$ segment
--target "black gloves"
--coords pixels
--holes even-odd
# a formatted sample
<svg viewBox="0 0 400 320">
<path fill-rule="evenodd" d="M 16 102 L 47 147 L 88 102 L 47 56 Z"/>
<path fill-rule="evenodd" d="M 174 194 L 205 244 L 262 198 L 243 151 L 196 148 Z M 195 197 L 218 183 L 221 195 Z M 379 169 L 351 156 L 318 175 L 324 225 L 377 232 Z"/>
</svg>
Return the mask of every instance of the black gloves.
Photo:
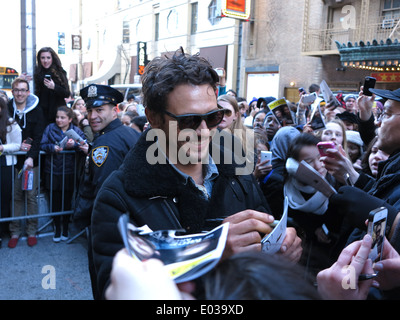
<svg viewBox="0 0 400 320">
<path fill-rule="evenodd" d="M 353 226 L 366 231 L 366 226 L 365 222 L 368 218 L 370 211 L 371 211 L 380 207 L 384 207 L 388 209 L 387 227 L 391 227 L 396 217 L 399 210 L 389 204 L 385 201 L 369 194 L 362 190 L 355 187 L 344 186 L 339 189 L 337 194 L 332 195 L 329 200 L 331 204 L 335 205 L 340 213 L 347 217 L 348 220 Z"/>
</svg>

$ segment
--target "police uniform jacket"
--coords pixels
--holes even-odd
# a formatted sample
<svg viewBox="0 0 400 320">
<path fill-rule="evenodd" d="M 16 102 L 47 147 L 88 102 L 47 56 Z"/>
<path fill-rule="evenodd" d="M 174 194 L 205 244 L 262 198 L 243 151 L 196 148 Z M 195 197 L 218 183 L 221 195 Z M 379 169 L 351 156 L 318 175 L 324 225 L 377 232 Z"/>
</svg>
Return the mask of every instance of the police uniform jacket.
<svg viewBox="0 0 400 320">
<path fill-rule="evenodd" d="M 145 155 L 155 141 L 146 141 L 146 137 L 150 131 L 146 131 L 132 150 L 128 154 L 122 166 L 112 174 L 102 186 L 97 197 L 93 210 L 91 230 L 94 262 L 97 275 L 97 284 L 100 294 L 104 296 L 104 292 L 108 285 L 113 257 L 123 246 L 122 240 L 117 227 L 119 217 L 123 214 L 128 213 L 132 222 L 138 226 L 148 225 L 152 230 L 185 229 L 190 234 L 210 230 L 220 224 L 225 217 L 247 209 L 269 212 L 269 207 L 257 183 L 252 174 L 244 175 L 237 175 L 237 164 L 219 164 L 215 160 L 219 175 L 214 181 L 211 197 L 207 199 L 202 192 L 189 179 L 189 182 L 169 164 L 151 164 Z M 225 150 L 220 146 L 217 152 L 221 152 L 220 160 L 224 159 L 223 154 Z"/>
<path fill-rule="evenodd" d="M 138 132 L 129 127 L 123 125 L 119 119 L 115 119 L 102 131 L 98 133 L 90 147 L 86 163 L 85 174 L 82 184 L 79 189 L 79 193 L 77 201 L 77 206 L 75 210 L 74 219 L 82 228 L 90 225 L 90 219 L 94 201 L 97 194 L 101 186 L 106 179 L 114 171 L 119 168 L 128 152 L 136 143 L 140 135 Z"/>
</svg>

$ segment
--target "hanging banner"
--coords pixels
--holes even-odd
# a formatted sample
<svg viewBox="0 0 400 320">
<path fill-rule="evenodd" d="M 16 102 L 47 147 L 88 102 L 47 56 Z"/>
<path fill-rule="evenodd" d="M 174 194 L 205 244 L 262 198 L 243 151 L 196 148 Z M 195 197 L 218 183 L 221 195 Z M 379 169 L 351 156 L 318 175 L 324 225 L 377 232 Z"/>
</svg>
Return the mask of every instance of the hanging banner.
<svg viewBox="0 0 400 320">
<path fill-rule="evenodd" d="M 147 44 L 144 42 L 138 42 L 138 51 L 137 55 L 138 67 L 138 73 L 139 75 L 143 75 L 145 67 L 146 66 L 148 61 L 147 56 Z"/>
<path fill-rule="evenodd" d="M 251 4 L 251 0 L 222 0 L 222 16 L 239 19 L 243 20 L 247 20 L 250 18 Z"/>
<path fill-rule="evenodd" d="M 58 54 L 65 54 L 65 33 L 63 32 L 58 32 Z"/>
<path fill-rule="evenodd" d="M 81 50 L 82 48 L 82 40 L 80 35 L 72 35 L 72 50 Z"/>
</svg>

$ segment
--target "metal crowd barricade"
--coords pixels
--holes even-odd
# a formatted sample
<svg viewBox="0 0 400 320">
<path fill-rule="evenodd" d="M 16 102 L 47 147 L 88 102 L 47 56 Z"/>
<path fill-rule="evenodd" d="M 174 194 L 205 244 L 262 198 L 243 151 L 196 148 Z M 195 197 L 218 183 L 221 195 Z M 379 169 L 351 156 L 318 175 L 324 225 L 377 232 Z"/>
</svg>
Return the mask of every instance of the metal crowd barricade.
<svg viewBox="0 0 400 320">
<path fill-rule="evenodd" d="M 53 217 L 60 215 L 69 215 L 73 214 L 74 210 L 76 194 L 78 190 L 77 171 L 78 173 L 78 156 L 74 157 L 75 164 L 73 192 L 71 207 L 71 210 L 64 210 L 65 205 L 64 201 L 65 164 L 65 156 L 68 154 L 76 154 L 76 152 L 67 150 L 59 153 L 59 154 L 63 155 L 62 194 L 62 202 L 61 206 L 62 210 L 58 212 L 52 212 L 53 202 L 53 182 L 54 178 L 53 169 L 54 153 L 46 153 L 42 151 L 40 152 L 38 162 L 38 170 L 39 174 L 34 175 L 33 179 L 37 179 L 38 185 L 37 183 L 38 188 L 36 197 L 37 199 L 37 206 L 38 210 L 33 214 L 28 214 L 27 205 L 27 193 L 24 191 L 24 214 L 20 216 L 15 216 L 15 182 L 16 174 L 15 165 L 12 165 L 12 179 L 11 184 L 12 192 L 10 208 L 10 217 L 3 217 L 3 208 L 0 207 L 0 223 L 22 220 L 33 219 L 38 219 L 39 221 L 37 234 L 40 235 L 41 232 L 53 222 Z M 43 160 L 44 156 L 51 156 L 51 162 L 50 187 L 50 192 L 47 192 L 42 182 L 43 164 Z M 26 152 L 17 152 L 11 155 L 26 155 Z M 45 220 L 49 220 L 42 225 L 40 225 L 41 220 Z M 0 198 L 1 196 L 1 189 L 7 186 L 2 185 L 0 191 Z"/>
</svg>

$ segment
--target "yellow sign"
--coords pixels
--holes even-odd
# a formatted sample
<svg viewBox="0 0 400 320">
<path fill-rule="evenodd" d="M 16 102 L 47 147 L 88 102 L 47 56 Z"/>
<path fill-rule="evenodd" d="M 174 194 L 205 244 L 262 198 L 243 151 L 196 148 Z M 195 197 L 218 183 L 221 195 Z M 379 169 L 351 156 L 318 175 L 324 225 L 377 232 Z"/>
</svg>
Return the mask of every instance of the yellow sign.
<svg viewBox="0 0 400 320">
<path fill-rule="evenodd" d="M 251 0 L 223 0 L 222 3 L 222 16 L 239 19 L 246 20 L 250 19 L 251 4 Z"/>
</svg>

